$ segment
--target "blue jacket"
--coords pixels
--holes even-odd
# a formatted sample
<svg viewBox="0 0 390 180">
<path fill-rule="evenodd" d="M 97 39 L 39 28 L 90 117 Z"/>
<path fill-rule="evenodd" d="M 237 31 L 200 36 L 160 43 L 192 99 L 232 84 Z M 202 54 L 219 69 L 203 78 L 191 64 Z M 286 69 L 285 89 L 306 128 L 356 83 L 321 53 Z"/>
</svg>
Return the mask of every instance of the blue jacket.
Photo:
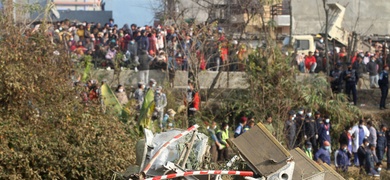
<svg viewBox="0 0 390 180">
<path fill-rule="evenodd" d="M 365 156 L 366 161 L 365 168 L 366 168 L 366 172 L 369 173 L 373 173 L 375 169 L 375 165 L 378 161 L 377 158 L 371 150 L 369 150 L 371 149 L 367 150 L 366 157 Z"/>
<path fill-rule="evenodd" d="M 319 136 L 319 142 L 321 146 L 324 141 L 329 141 L 327 142 L 331 143 L 331 135 L 330 137 L 331 124 L 329 123 L 330 124 L 323 123 L 322 125 L 321 123 L 318 134 Z"/>
<path fill-rule="evenodd" d="M 379 78 L 378 83 L 380 87 L 388 87 L 389 82 L 389 78 L 388 73 L 387 71 L 382 71 L 379 76 Z"/>
<path fill-rule="evenodd" d="M 387 142 L 386 133 L 381 131 L 377 131 L 377 147 L 384 148 L 387 146 Z"/>
<path fill-rule="evenodd" d="M 321 148 L 315 153 L 314 160 L 316 160 L 316 161 L 320 159 L 321 160 L 329 165 L 330 165 L 331 161 L 330 156 L 330 152 L 323 147 Z"/>
<path fill-rule="evenodd" d="M 148 37 L 144 36 L 141 36 L 138 40 L 137 38 L 138 51 L 146 50 L 147 52 L 149 49 L 149 41 Z"/>
<path fill-rule="evenodd" d="M 342 171 L 346 172 L 348 170 L 349 162 L 349 153 L 344 151 L 343 149 L 339 149 L 338 151 L 337 158 L 337 164 L 339 168 L 341 168 Z"/>
</svg>

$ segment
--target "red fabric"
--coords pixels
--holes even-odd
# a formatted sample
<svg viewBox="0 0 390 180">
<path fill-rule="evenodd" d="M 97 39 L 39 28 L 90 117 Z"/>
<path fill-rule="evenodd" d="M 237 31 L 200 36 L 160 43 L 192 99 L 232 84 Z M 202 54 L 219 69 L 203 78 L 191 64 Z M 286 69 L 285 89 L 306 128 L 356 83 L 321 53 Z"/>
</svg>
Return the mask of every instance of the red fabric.
<svg viewBox="0 0 390 180">
<path fill-rule="evenodd" d="M 156 48 L 157 39 L 154 34 L 150 37 L 149 38 L 149 51 L 152 50 L 155 52 L 157 52 L 157 46 Z"/>
<path fill-rule="evenodd" d="M 354 56 L 353 58 L 352 56 L 351 64 L 352 64 L 356 61 L 357 57 L 358 56 Z"/>
<path fill-rule="evenodd" d="M 228 52 L 228 48 L 224 47 L 222 47 L 221 50 L 221 57 L 222 61 L 225 61 L 227 58 Z"/>
<path fill-rule="evenodd" d="M 199 110 L 200 99 L 199 94 L 197 91 L 194 96 L 193 103 L 192 101 L 193 107 L 197 110 Z"/>
<path fill-rule="evenodd" d="M 305 59 L 305 65 L 307 69 L 310 69 L 311 68 L 311 64 L 316 63 L 316 60 L 314 56 L 309 57 L 311 56 L 306 56 Z"/>
</svg>

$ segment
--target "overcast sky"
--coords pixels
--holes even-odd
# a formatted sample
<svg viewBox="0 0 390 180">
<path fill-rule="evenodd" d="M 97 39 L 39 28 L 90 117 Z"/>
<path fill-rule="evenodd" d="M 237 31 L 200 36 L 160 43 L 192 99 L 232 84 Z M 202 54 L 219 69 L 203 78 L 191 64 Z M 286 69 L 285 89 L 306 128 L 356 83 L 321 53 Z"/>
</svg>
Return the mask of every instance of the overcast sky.
<svg viewBox="0 0 390 180">
<path fill-rule="evenodd" d="M 121 27 L 126 23 L 130 24 L 134 23 L 138 25 L 138 26 L 149 25 L 153 25 L 154 10 L 152 9 L 158 7 L 157 2 L 158 4 L 159 0 L 105 0 L 106 4 L 105 9 L 108 10 L 112 10 L 113 12 L 113 17 L 115 21 L 116 25 L 117 23 L 119 27 Z"/>
</svg>

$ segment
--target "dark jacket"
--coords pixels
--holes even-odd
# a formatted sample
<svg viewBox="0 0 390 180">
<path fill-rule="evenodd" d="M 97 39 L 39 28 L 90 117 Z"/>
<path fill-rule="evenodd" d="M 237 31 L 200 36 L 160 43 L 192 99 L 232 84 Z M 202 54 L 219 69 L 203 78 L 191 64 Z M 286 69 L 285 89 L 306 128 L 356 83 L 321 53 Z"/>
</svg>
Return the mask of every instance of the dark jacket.
<svg viewBox="0 0 390 180">
<path fill-rule="evenodd" d="M 379 65 L 375 62 L 370 60 L 371 61 L 367 63 L 367 72 L 369 72 L 369 75 L 372 76 L 378 75 L 378 71 L 377 66 Z"/>
<path fill-rule="evenodd" d="M 358 157 L 360 165 L 361 166 L 363 166 L 364 167 L 366 163 L 366 159 L 367 149 L 361 145 L 362 146 L 359 146 L 358 150 L 357 154 L 358 152 Z"/>
<path fill-rule="evenodd" d="M 146 52 L 149 48 L 149 41 L 148 37 L 144 36 L 142 36 L 138 38 L 137 43 L 138 47 L 138 51 L 141 52 L 142 50 L 146 50 Z"/>
<path fill-rule="evenodd" d="M 340 145 L 342 145 L 343 144 L 348 145 L 349 141 L 348 135 L 347 132 L 342 132 L 344 133 L 341 133 L 339 140 Z"/>
<path fill-rule="evenodd" d="M 149 70 L 150 68 L 150 63 L 153 59 L 152 57 L 147 54 L 146 50 L 145 50 L 141 51 L 141 52 L 139 56 L 139 61 L 140 65 L 139 66 L 139 70 Z"/>
<path fill-rule="evenodd" d="M 389 81 L 389 77 L 388 72 L 384 71 L 383 70 L 380 74 L 379 78 L 378 83 L 380 87 L 388 87 Z"/>
<path fill-rule="evenodd" d="M 318 130 L 316 121 L 311 117 L 306 117 L 304 121 L 303 128 L 304 132 L 304 136 L 305 135 L 309 138 L 314 136 L 314 135 L 318 134 Z"/>
<path fill-rule="evenodd" d="M 356 60 L 353 64 L 352 69 L 355 69 L 360 79 L 361 77 L 362 79 L 363 73 L 367 72 L 366 71 L 366 66 L 364 64 L 360 63 L 357 61 Z"/>
</svg>

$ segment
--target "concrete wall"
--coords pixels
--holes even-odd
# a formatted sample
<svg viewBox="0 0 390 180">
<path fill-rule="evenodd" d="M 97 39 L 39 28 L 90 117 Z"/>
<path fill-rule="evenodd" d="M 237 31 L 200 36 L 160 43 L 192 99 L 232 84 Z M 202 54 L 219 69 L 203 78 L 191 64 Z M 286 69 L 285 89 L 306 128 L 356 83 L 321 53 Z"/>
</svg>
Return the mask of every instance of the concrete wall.
<svg viewBox="0 0 390 180">
<path fill-rule="evenodd" d="M 120 73 L 119 79 L 114 76 L 114 70 L 105 70 L 101 69 L 92 72 L 92 78 L 98 80 L 99 82 L 105 79 L 110 85 L 115 86 L 118 84 L 129 86 L 135 86 L 139 82 L 138 73 L 132 70 L 125 70 Z M 246 74 L 243 72 L 230 72 L 228 77 L 228 72 L 222 72 L 219 78 L 215 87 L 218 88 L 247 88 Z M 209 88 L 213 80 L 216 76 L 218 72 L 212 71 L 203 71 L 199 73 L 199 81 L 201 89 L 205 89 Z M 162 85 L 164 86 L 168 85 L 168 77 L 166 73 L 158 70 L 150 70 L 149 74 L 149 78 L 153 78 L 157 81 L 158 85 Z M 184 71 L 177 71 L 176 74 L 174 83 L 176 88 L 186 88 L 188 80 L 188 72 Z"/>
<path fill-rule="evenodd" d="M 368 0 L 328 0 L 328 2 L 339 2 L 340 5 L 346 6 L 346 10 L 343 23 L 343 27 L 347 30 L 352 32 L 354 30 L 359 33 L 365 35 L 376 34 L 383 35 L 390 34 L 390 16 L 387 15 L 390 11 L 390 4 L 389 0 L 374 0 L 376 1 Z M 322 0 L 293 0 L 292 3 L 293 27 L 293 34 L 315 34 L 319 33 L 325 21 L 325 15 L 322 4 Z M 360 18 L 355 30 L 355 23 L 358 17 Z M 359 7 L 360 9 L 360 15 L 359 12 Z"/>
</svg>

